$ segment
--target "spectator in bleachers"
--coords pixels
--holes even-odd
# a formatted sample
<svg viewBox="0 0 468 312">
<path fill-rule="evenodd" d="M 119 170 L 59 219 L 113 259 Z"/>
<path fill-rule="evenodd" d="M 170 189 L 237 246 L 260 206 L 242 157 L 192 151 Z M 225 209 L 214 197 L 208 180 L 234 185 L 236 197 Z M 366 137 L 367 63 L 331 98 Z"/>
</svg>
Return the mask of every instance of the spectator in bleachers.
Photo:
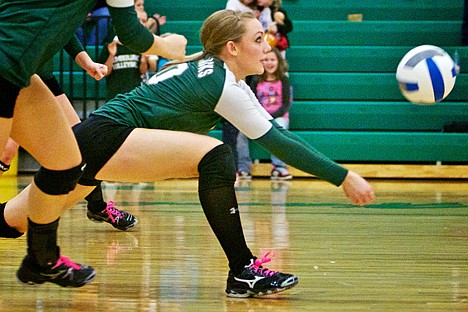
<svg viewBox="0 0 468 312">
<path fill-rule="evenodd" d="M 274 35 L 276 39 L 274 47 L 278 48 L 282 53 L 284 59 L 286 55 L 286 49 L 290 46 L 289 41 L 287 34 L 293 30 L 293 23 L 289 18 L 286 12 L 282 7 L 281 0 L 258 0 L 258 8 L 261 12 L 259 18 L 264 28 L 265 32 Z"/>
<path fill-rule="evenodd" d="M 292 22 L 288 17 L 286 12 L 281 5 L 281 0 L 259 0 L 253 1 L 233 0 L 229 0 L 226 6 L 226 9 L 249 11 L 253 12 L 261 22 L 266 34 L 265 39 L 273 37 L 274 45 L 271 41 L 267 40 L 271 46 L 276 48 L 281 51 L 281 57 L 286 58 L 286 50 L 289 46 L 289 41 L 287 35 L 293 28 Z M 243 177 L 239 176 L 240 178 L 251 179 L 251 159 L 250 162 L 250 169 L 240 168 L 240 158 L 246 158 L 237 154 L 238 150 L 238 136 L 243 136 L 233 125 L 226 121 L 222 121 L 222 138 L 223 142 L 230 146 L 236 157 L 238 172 L 242 172 Z M 246 83 L 251 84 L 251 77 L 246 77 Z M 244 137 L 239 140 L 245 140 Z"/>
<path fill-rule="evenodd" d="M 292 103 L 291 88 L 289 80 L 286 74 L 287 73 L 288 65 L 277 48 L 273 48 L 270 52 L 268 52 L 263 63 L 265 72 L 261 75 L 253 76 L 249 86 L 256 95 L 260 103 L 282 128 L 289 129 L 289 110 Z M 251 179 L 252 161 L 250 157 L 249 146 L 249 139 L 242 132 L 237 137 L 238 171 L 238 175 L 240 179 Z M 273 155 L 271 157 L 272 164 L 271 179 L 276 180 L 287 180 L 293 178 L 288 171 L 285 163 Z"/>
<path fill-rule="evenodd" d="M 135 9 L 139 18 L 141 23 L 145 26 L 154 34 L 161 37 L 161 28 L 166 22 L 166 16 L 161 16 L 160 14 L 156 13 L 150 16 L 145 9 L 144 0 L 136 0 L 134 3 Z M 149 78 L 151 74 L 153 74 L 167 62 L 168 62 L 168 59 L 160 57 L 153 55 L 142 55 L 142 61 L 143 65 L 148 62 L 149 66 L 148 70 L 143 70 L 142 77 L 143 83 L 146 83 Z M 163 38 L 166 34 L 163 34 Z"/>
<path fill-rule="evenodd" d="M 107 48 L 103 49 L 100 56 L 100 61 L 106 65 L 108 69 L 106 77 L 106 100 L 110 100 L 118 94 L 122 94 L 128 92 L 141 85 L 147 79 L 146 74 L 150 71 L 156 71 L 156 62 L 157 58 L 150 58 L 148 55 L 136 53 L 120 43 L 116 35 L 111 42 L 107 44 Z M 135 10 L 139 19 L 141 24 L 151 28 L 151 24 L 147 22 L 148 18 L 146 13 L 141 6 L 142 0 L 135 0 Z"/>
<path fill-rule="evenodd" d="M 108 72 L 106 78 L 106 100 L 109 100 L 113 98 L 118 94 L 122 94 L 130 91 L 143 83 L 142 76 L 149 71 L 155 71 L 155 62 L 149 62 L 148 56 L 136 53 L 135 53 L 119 42 L 117 37 L 113 41 L 106 45 L 108 47 L 103 49 L 99 60 L 104 63 L 108 68 Z"/>
<path fill-rule="evenodd" d="M 257 8 L 257 0 L 228 0 L 227 4 L 226 5 L 226 9 L 229 10 L 255 13 L 255 12 Z"/>
<path fill-rule="evenodd" d="M 160 16 L 162 15 L 156 13 L 150 16 L 146 11 L 144 5 L 144 0 L 136 0 L 135 3 L 135 8 L 140 18 L 140 19 L 143 23 L 153 34 L 160 35 L 160 27 L 166 23 L 166 16 Z"/>
</svg>

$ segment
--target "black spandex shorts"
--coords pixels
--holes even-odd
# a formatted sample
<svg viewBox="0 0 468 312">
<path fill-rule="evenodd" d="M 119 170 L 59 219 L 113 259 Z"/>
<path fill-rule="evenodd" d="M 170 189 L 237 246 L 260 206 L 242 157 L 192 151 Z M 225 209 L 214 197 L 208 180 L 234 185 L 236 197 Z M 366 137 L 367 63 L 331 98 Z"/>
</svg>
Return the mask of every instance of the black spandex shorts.
<svg viewBox="0 0 468 312">
<path fill-rule="evenodd" d="M 91 186 L 95 186 L 101 182 L 95 179 L 96 175 L 107 162 L 117 151 L 126 139 L 135 128 L 120 124 L 108 118 L 100 116 L 92 116 L 73 127 L 73 131 L 78 142 L 83 159 L 86 164 L 83 175 L 78 183 L 82 185 Z"/>
<path fill-rule="evenodd" d="M 0 75 L 0 117 L 5 118 L 13 118 L 14 106 L 15 108 L 17 98 L 21 89 Z"/>
<path fill-rule="evenodd" d="M 46 84 L 49 89 L 56 97 L 60 95 L 64 94 L 64 92 L 61 86 L 57 80 L 53 75 L 52 77 L 45 79 L 43 77 L 43 82 Z"/>
</svg>

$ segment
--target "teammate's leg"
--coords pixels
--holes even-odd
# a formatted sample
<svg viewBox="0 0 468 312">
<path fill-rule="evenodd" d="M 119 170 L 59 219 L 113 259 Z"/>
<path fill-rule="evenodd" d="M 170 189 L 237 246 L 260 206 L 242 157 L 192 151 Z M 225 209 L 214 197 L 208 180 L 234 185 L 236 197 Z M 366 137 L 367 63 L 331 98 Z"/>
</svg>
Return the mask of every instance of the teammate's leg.
<svg viewBox="0 0 468 312">
<path fill-rule="evenodd" d="M 85 285 L 94 277 L 95 273 L 92 268 L 72 263 L 69 259 L 60 255 L 60 250 L 57 244 L 57 228 L 62 209 L 66 202 L 68 192 L 74 189 L 77 181 L 81 174 L 81 157 L 79 149 L 70 127 L 54 96 L 37 75 L 33 75 L 30 86 L 21 90 L 16 103 L 14 120 L 12 126 L 11 137 L 22 146 L 43 166 L 35 176 L 24 204 L 27 208 L 28 226 L 28 252 L 17 274 L 18 278 L 25 283 L 42 283 L 48 281 L 64 286 L 79 287 Z M 65 272 L 69 269 L 74 270 L 73 278 L 65 278 Z M 57 278 L 50 277 L 57 274 Z"/>
<path fill-rule="evenodd" d="M 101 185 L 98 185 L 85 199 L 87 202 L 87 217 L 91 220 L 97 222 L 105 222 L 120 230 L 127 230 L 133 228 L 138 222 L 137 218 L 131 214 L 125 211 L 117 209 L 112 201 L 106 202 L 103 197 Z M 71 127 L 81 122 L 79 117 L 62 88 L 54 76 L 47 75 L 47 78 L 43 78 L 43 81 L 55 96 L 61 107 Z"/>
</svg>

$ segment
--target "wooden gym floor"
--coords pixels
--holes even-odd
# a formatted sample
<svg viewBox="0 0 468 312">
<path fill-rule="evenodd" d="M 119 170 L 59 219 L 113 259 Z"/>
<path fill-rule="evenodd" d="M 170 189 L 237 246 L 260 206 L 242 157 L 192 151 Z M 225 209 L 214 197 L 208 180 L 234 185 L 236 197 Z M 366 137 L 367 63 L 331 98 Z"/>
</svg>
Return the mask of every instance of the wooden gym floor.
<svg viewBox="0 0 468 312">
<path fill-rule="evenodd" d="M 105 224 L 98 224 L 87 220 L 84 202 L 63 214 L 61 219 L 59 240 L 63 253 L 78 262 L 91 265 L 97 269 L 96 281 L 80 289 L 64 289 L 54 285 L 25 286 L 16 281 L 15 272 L 25 253 L 25 238 L 14 240 L 0 239 L 0 311 L 55 311 L 263 311 L 468 311 L 468 180 L 371 180 L 378 196 L 375 204 L 362 208 L 350 205 L 340 189 L 316 179 L 297 178 L 285 183 L 273 183 L 268 179 L 255 179 L 249 183 L 240 183 L 237 189 L 246 240 L 253 252 L 260 257 L 260 249 L 274 252 L 274 260 L 267 264 L 268 268 L 296 274 L 300 283 L 294 288 L 277 295 L 260 299 L 232 299 L 224 296 L 228 263 L 206 221 L 198 201 L 196 180 L 177 180 L 151 184 L 105 183 L 105 198 L 116 202 L 117 206 L 137 215 L 140 222 L 133 232 L 120 232 Z M 7 200 L 28 183 L 30 176 L 0 178 L 0 200 Z"/>
</svg>

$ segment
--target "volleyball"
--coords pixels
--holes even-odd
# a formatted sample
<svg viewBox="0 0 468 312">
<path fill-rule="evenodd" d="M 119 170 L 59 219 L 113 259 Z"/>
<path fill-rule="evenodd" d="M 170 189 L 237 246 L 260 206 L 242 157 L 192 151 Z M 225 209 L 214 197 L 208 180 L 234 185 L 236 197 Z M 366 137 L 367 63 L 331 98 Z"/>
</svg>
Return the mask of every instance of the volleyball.
<svg viewBox="0 0 468 312">
<path fill-rule="evenodd" d="M 396 75 L 402 95 L 409 101 L 415 104 L 435 104 L 443 100 L 449 95 L 453 88 L 455 83 L 457 72 L 457 65 L 452 59 L 448 53 L 439 47 L 431 45 L 423 45 L 411 49 L 401 60 L 397 68 Z"/>
</svg>

